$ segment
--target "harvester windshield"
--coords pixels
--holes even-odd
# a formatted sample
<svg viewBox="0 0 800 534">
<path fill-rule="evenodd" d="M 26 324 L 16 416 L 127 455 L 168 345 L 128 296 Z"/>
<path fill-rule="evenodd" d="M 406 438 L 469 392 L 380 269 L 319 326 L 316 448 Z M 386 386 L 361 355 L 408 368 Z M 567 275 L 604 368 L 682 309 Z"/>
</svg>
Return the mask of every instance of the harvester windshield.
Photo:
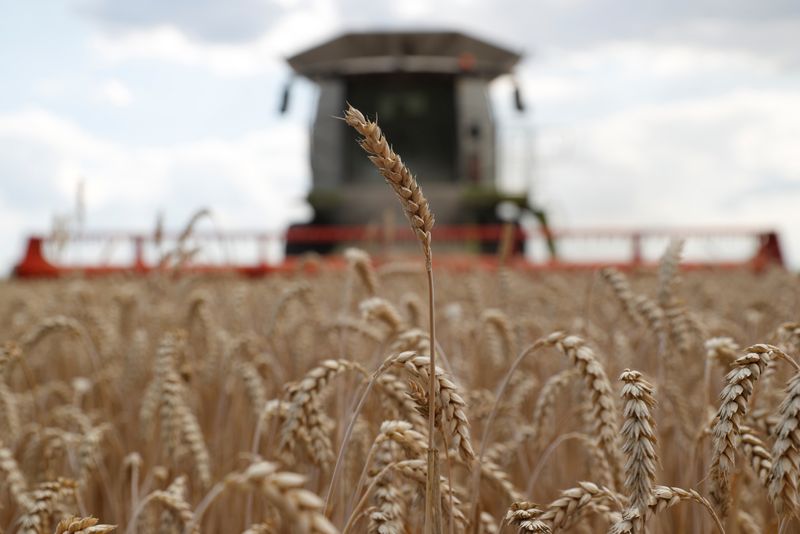
<svg viewBox="0 0 800 534">
<path fill-rule="evenodd" d="M 402 154 L 405 162 L 421 176 L 425 177 L 426 182 L 456 182 L 456 124 L 453 75 L 427 74 L 425 83 L 420 83 L 419 76 L 406 76 L 375 74 L 350 77 L 346 87 L 347 101 L 359 109 L 374 110 L 384 131 L 398 153 Z M 344 177 L 346 183 L 375 182 L 375 171 L 356 143 L 348 143 L 347 148 Z"/>
</svg>

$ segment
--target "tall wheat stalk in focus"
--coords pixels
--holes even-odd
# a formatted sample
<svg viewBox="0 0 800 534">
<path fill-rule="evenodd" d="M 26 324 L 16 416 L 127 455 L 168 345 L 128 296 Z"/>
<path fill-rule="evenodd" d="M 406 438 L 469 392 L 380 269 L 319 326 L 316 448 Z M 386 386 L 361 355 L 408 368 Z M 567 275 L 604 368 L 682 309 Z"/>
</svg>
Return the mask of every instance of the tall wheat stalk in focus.
<svg viewBox="0 0 800 534">
<path fill-rule="evenodd" d="M 434 287 L 432 263 L 431 232 L 434 222 L 434 217 L 418 183 L 401 158 L 390 146 L 377 123 L 367 120 L 361 112 L 350 105 L 345 112 L 345 122 L 363 136 L 359 143 L 378 170 L 395 192 L 421 246 L 424 255 L 428 286 L 430 353 L 428 404 L 428 443 L 426 495 L 426 516 L 425 527 L 427 532 L 441 532 L 440 501 L 438 494 L 438 459 L 434 441 L 435 429 L 436 397 L 435 381 L 436 357 L 434 299 Z"/>
</svg>

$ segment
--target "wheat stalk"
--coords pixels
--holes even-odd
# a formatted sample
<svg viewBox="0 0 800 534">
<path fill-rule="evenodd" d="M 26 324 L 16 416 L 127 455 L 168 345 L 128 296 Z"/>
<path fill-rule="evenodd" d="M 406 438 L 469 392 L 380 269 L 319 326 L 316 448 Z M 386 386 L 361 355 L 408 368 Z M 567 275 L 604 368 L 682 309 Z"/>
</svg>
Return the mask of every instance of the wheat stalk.
<svg viewBox="0 0 800 534">
<path fill-rule="evenodd" d="M 394 191 L 421 246 L 424 255 L 428 283 L 429 305 L 429 329 L 431 342 L 429 375 L 435 375 L 436 360 L 433 269 L 432 264 L 432 240 L 431 233 L 434 223 L 434 217 L 417 181 L 396 153 L 392 149 L 377 124 L 366 119 L 362 113 L 350 105 L 345 112 L 345 122 L 363 136 L 359 143 L 385 180 Z M 429 385 L 429 446 L 428 450 L 429 462 L 427 471 L 429 478 L 426 488 L 426 530 L 435 534 L 441 531 L 440 524 L 434 524 L 438 511 L 434 509 L 438 501 L 435 494 L 438 487 L 435 477 L 438 470 L 437 452 L 434 446 L 435 414 L 436 393 L 433 380 Z"/>
</svg>

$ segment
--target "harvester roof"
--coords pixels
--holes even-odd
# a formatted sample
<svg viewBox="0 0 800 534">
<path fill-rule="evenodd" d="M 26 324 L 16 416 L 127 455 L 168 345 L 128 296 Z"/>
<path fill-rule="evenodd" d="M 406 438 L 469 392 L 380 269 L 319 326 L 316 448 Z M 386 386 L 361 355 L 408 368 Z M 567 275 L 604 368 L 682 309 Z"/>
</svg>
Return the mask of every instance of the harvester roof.
<svg viewBox="0 0 800 534">
<path fill-rule="evenodd" d="M 347 33 L 288 58 L 288 62 L 295 71 L 310 78 L 323 77 L 335 77 L 362 74 L 388 72 L 446 73 L 454 74 L 462 73 L 492 78 L 508 73 L 521 58 L 520 54 L 479 39 L 457 32 L 433 32 L 416 31 L 412 32 L 381 32 Z"/>
</svg>

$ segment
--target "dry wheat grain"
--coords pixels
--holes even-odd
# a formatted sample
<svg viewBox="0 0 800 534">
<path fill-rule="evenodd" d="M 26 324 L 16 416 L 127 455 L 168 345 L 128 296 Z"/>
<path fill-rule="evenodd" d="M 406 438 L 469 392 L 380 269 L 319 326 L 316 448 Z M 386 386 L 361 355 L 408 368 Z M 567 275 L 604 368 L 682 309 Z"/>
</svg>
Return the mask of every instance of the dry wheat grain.
<svg viewBox="0 0 800 534">
<path fill-rule="evenodd" d="M 714 441 L 711 463 L 709 470 L 710 478 L 710 493 L 712 501 L 723 519 L 727 516 L 730 496 L 730 484 L 729 479 L 735 464 L 735 455 L 743 417 L 747 414 L 748 404 L 756 382 L 763 372 L 770 360 L 778 355 L 773 347 L 765 345 L 755 345 L 747 348 L 747 354 L 738 358 L 734 363 L 734 367 L 726 377 L 727 384 L 720 394 L 721 400 L 713 428 Z"/>
<path fill-rule="evenodd" d="M 655 425 L 651 413 L 655 405 L 652 385 L 644 379 L 638 371 L 626 369 L 619 378 L 623 383 L 621 394 L 624 403 L 623 410 L 624 421 L 621 430 L 624 440 L 622 451 L 626 459 L 625 464 L 626 477 L 625 484 L 628 489 L 630 504 L 639 511 L 646 520 L 647 506 L 655 479 L 655 471 L 658 460 L 656 448 Z"/>
<path fill-rule="evenodd" d="M 774 432 L 774 443 L 771 456 L 772 464 L 769 474 L 769 496 L 779 516 L 784 517 L 794 514 L 797 509 L 798 471 L 800 467 L 800 437 L 797 432 L 800 424 L 800 373 L 793 376 L 788 385 L 785 396 L 779 408 L 779 420 Z"/>
</svg>

